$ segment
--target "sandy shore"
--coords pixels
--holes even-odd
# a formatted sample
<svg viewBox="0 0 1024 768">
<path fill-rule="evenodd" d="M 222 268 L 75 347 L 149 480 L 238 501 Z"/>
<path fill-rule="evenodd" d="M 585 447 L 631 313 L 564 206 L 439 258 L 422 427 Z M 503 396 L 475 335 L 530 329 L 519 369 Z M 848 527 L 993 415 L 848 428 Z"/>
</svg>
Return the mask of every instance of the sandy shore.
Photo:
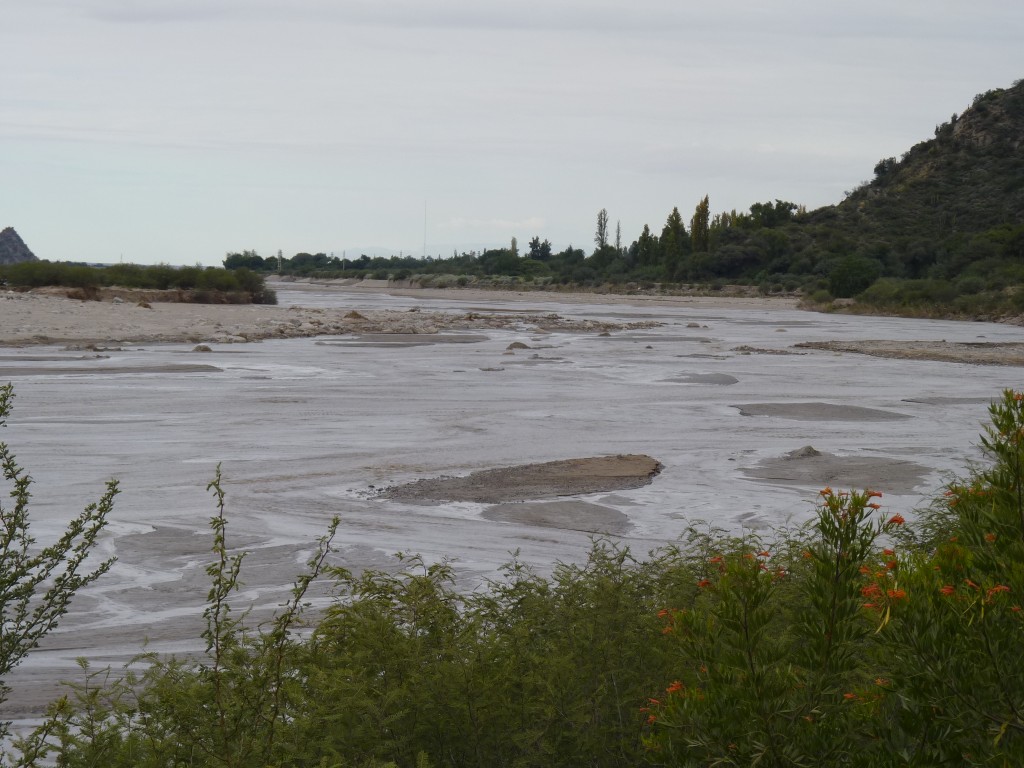
<svg viewBox="0 0 1024 768">
<path fill-rule="evenodd" d="M 265 339 L 354 334 L 431 334 L 451 330 L 468 330 L 530 325 L 541 331 L 607 331 L 626 328 L 651 327 L 654 323 L 611 324 L 594 321 L 569 320 L 549 313 L 525 314 L 483 309 L 468 313 L 429 312 L 430 301 L 439 299 L 490 302 L 641 304 L 659 306 L 697 306 L 705 308 L 793 308 L 796 304 L 790 299 L 728 297 L 624 296 L 601 294 L 391 288 L 382 285 L 344 286 L 345 292 L 410 296 L 424 299 L 424 307 L 407 311 L 367 311 L 258 305 L 219 305 L 132 301 L 127 291 L 112 301 L 86 301 L 68 298 L 53 290 L 0 293 L 0 344 L 13 347 L 38 344 L 115 345 L 126 343 L 240 343 Z M 330 285 L 295 282 L 284 284 L 289 290 L 330 290 Z"/>
<path fill-rule="evenodd" d="M 413 341 L 446 332 L 529 326 L 538 331 L 606 332 L 653 327 L 657 322 L 614 323 L 564 318 L 554 313 L 511 311 L 486 307 L 490 304 L 597 304 L 671 308 L 787 310 L 797 309 L 797 299 L 785 297 L 736 296 L 626 295 L 576 292 L 457 289 L 425 289 L 388 286 L 383 280 L 352 284 L 333 282 L 295 281 L 275 285 L 295 292 L 340 289 L 351 295 L 391 295 L 423 299 L 423 305 L 405 311 L 340 309 L 293 306 L 192 304 L 134 301 L 127 290 L 113 300 L 89 301 L 67 298 L 57 289 L 0 293 L 0 346 L 63 344 L 71 348 L 90 349 L 133 343 L 184 343 L 205 344 L 242 343 L 274 338 L 290 338 L 326 335 L 357 335 L 372 343 L 372 337 L 385 335 L 391 344 L 406 336 Z M 932 360 L 987 365 L 1024 365 L 1024 343 L 956 343 L 941 341 L 894 342 L 883 340 L 842 341 L 806 342 L 794 347 L 907 359 Z M 432 301 L 480 302 L 484 306 L 460 313 L 430 311 Z"/>
</svg>

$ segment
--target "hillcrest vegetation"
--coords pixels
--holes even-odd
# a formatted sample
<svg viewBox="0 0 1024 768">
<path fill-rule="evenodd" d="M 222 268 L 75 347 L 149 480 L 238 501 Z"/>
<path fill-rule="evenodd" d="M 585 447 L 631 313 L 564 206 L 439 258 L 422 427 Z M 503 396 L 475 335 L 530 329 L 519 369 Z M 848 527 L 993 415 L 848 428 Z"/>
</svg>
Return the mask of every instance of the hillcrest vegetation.
<svg viewBox="0 0 1024 768">
<path fill-rule="evenodd" d="M 1024 315 L 1024 142 L 1024 80 L 978 95 L 964 112 L 935 127 L 934 137 L 910 147 L 901 157 L 882 158 L 874 167 L 872 178 L 848 192 L 843 202 L 809 211 L 797 203 L 779 199 L 755 203 L 746 211 L 714 211 L 707 196 L 682 209 L 676 207 L 627 239 L 605 208 L 597 212 L 592 250 L 571 246 L 559 251 L 537 233 L 522 243 L 514 237 L 507 247 L 434 257 L 374 257 L 342 258 L 324 253 L 263 257 L 251 250 L 227 255 L 224 267 L 324 279 L 369 278 L 408 281 L 426 287 L 476 286 L 557 289 L 563 286 L 625 292 L 650 290 L 712 292 L 739 285 L 764 294 L 798 293 L 814 308 L 943 317 L 999 319 Z"/>
<path fill-rule="evenodd" d="M 987 460 L 948 484 L 912 521 L 885 511 L 883 490 L 822 488 L 811 523 L 766 534 L 727 532 L 696 521 L 681 539 L 642 555 L 611 539 L 596 538 L 584 562 L 557 564 L 549 575 L 537 573 L 514 556 L 489 584 L 470 592 L 456 590 L 453 565 L 404 554 L 391 568 L 353 573 L 335 560 L 333 520 L 274 619 L 252 627 L 238 601 L 246 554 L 232 547 L 219 469 L 210 485 L 215 507 L 203 654 L 178 659 L 145 654 L 122 670 L 94 669 L 82 661 L 82 679 L 52 706 L 40 727 L 7 740 L 5 760 L 13 765 L 106 766 L 630 766 L 1020 766 L 1024 749 L 1024 599 L 1024 394 L 1007 390 L 990 408 L 991 419 L 980 440 Z M 41 555 L 32 555 L 27 513 L 29 480 L 3 443 L 4 474 L 16 506 L 3 510 L 4 616 L 0 670 L 10 671 L 61 616 L 74 592 L 102 574 L 109 562 L 82 571 L 112 504 L 116 484 Z M 307 612 L 309 589 L 331 583 L 337 598 L 316 616 Z M 0 390 L 0 416 L 8 416 L 11 390 Z"/>
</svg>

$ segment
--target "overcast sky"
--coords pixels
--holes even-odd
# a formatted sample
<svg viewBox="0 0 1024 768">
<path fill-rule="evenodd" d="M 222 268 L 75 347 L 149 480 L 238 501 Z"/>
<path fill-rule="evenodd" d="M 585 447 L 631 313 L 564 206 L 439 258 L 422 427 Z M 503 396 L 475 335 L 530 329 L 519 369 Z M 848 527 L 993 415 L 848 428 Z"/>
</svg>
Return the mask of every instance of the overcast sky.
<svg viewBox="0 0 1024 768">
<path fill-rule="evenodd" d="M 835 203 L 871 173 L 875 163 L 933 135 L 934 126 L 967 108 L 975 94 L 1024 78 L 1024 3 L 996 0 L 726 1 L 634 0 L 0 0 L 0 227 L 13 226 L 40 259 L 218 265 L 229 251 L 354 254 L 373 247 L 433 256 L 540 236 L 560 250 L 570 244 L 591 251 L 597 212 L 605 207 L 629 244 L 646 224 L 659 231 L 673 205 L 688 221 L 698 200 L 708 193 L 713 213 L 779 198 L 814 207 Z"/>
</svg>

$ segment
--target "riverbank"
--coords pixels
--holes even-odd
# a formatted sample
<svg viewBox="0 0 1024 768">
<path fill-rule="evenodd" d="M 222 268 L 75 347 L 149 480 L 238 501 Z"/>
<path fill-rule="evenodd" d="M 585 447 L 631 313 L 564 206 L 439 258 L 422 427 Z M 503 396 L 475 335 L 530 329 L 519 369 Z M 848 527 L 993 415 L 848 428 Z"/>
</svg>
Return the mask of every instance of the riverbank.
<svg viewBox="0 0 1024 768">
<path fill-rule="evenodd" d="M 346 302 L 338 308 L 291 306 L 180 303 L 134 300 L 130 290 L 107 301 L 78 300 L 45 290 L 0 293 L 0 346 L 63 345 L 77 349 L 106 348 L 128 344 L 189 343 L 199 345 L 244 343 L 272 339 L 323 336 L 394 336 L 424 337 L 446 332 L 522 327 L 541 332 L 584 332 L 605 333 L 654 327 L 659 322 L 651 320 L 623 323 L 566 317 L 547 310 L 549 304 L 588 304 L 700 310 L 797 310 L 796 298 L 734 295 L 706 296 L 651 294 L 632 295 L 559 291 L 521 291 L 456 288 L 449 289 L 397 287 L 385 281 L 290 281 L 269 283 L 270 287 L 297 293 L 335 291 L 345 294 Z M 1024 343 L 952 343 L 932 340 L 892 342 L 874 339 L 818 342 L 801 346 L 843 353 L 985 365 L 1024 365 Z M 381 294 L 415 299 L 422 303 L 403 310 L 367 309 L 360 297 L 375 301 Z M 481 305 L 468 312 L 435 311 L 431 305 L 455 301 Z M 508 311 L 508 304 L 520 305 L 524 308 Z"/>
</svg>

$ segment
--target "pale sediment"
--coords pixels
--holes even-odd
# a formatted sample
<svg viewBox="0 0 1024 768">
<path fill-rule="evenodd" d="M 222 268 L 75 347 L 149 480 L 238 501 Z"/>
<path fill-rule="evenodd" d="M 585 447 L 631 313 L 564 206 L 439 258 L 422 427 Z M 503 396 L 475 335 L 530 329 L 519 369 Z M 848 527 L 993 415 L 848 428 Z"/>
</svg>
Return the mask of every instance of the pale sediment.
<svg viewBox="0 0 1024 768">
<path fill-rule="evenodd" d="M 35 344 L 104 345 L 131 343 L 240 343 L 267 339 L 341 335 L 370 337 L 381 334 L 414 336 L 420 339 L 439 332 L 518 328 L 530 331 L 602 332 L 657 327 L 660 321 L 640 321 L 623 323 L 567 318 L 554 313 L 489 311 L 455 312 L 376 310 L 325 309 L 258 305 L 157 303 L 142 305 L 126 301 L 116 302 L 83 301 L 45 294 L 8 292 L 0 297 L 0 345 L 19 346 Z"/>
<path fill-rule="evenodd" d="M 382 492 L 381 497 L 394 500 L 441 502 L 456 501 L 499 504 L 505 502 L 532 501 L 558 497 L 638 488 L 650 483 L 663 467 L 652 457 L 641 455 L 617 455 L 562 460 L 478 471 L 464 477 L 447 477 L 424 479 L 393 487 Z"/>
</svg>

